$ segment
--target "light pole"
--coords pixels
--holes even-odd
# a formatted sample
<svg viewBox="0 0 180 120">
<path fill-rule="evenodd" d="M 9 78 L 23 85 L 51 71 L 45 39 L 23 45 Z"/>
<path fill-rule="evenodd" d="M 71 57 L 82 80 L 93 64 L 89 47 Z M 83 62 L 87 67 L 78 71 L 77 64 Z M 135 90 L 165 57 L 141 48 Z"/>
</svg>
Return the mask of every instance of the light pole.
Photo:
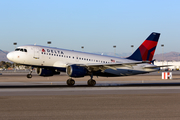
<svg viewBox="0 0 180 120">
<path fill-rule="evenodd" d="M 14 61 L 14 73 L 16 70 L 16 63 Z M 16 50 L 16 48 L 17 42 L 14 42 L 13 44 Z"/>
<path fill-rule="evenodd" d="M 47 45 L 48 43 L 50 48 L 51 41 L 48 41 L 47 43 Z"/>
<path fill-rule="evenodd" d="M 162 50 L 162 64 L 163 66 L 164 58 L 164 54 L 163 56 L 164 52 L 164 44 L 161 44 Z"/>
<path fill-rule="evenodd" d="M 133 53 L 133 49 L 134 45 L 131 45 L 132 49 L 132 53 Z"/>
<path fill-rule="evenodd" d="M 15 46 L 15 50 L 16 48 L 17 43 L 15 42 L 12 44 Z"/>
<path fill-rule="evenodd" d="M 116 56 L 116 45 L 113 46 L 114 50 L 114 56 Z"/>
<path fill-rule="evenodd" d="M 84 52 L 84 46 L 80 47 L 82 48 L 82 52 Z"/>
</svg>

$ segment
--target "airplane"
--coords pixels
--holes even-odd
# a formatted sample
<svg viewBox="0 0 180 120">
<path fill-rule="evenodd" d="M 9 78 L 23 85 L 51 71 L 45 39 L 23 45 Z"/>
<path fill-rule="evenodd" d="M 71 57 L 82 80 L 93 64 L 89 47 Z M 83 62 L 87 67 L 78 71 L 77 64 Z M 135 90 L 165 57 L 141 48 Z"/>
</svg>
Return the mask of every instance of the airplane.
<svg viewBox="0 0 180 120">
<path fill-rule="evenodd" d="M 164 66 L 157 66 L 153 64 L 153 58 L 155 51 L 160 35 L 160 33 L 153 32 L 149 36 L 137 49 L 132 55 L 126 58 L 121 58 L 112 56 L 108 56 L 95 54 L 83 52 L 58 48 L 54 47 L 50 47 L 37 45 L 27 45 L 18 47 L 13 51 L 7 54 L 7 58 L 11 61 L 23 65 L 30 66 L 30 71 L 27 75 L 27 79 L 32 77 L 32 71 L 34 67 L 37 68 L 36 71 L 38 75 L 46 77 L 47 76 L 59 75 L 61 71 L 62 72 L 66 72 L 69 77 L 67 81 L 67 85 L 72 86 L 75 84 L 75 80 L 71 78 L 75 78 L 87 76 L 91 76 L 87 83 L 89 86 L 93 86 L 97 83 L 93 78 L 93 76 L 111 77 L 124 76 L 134 75 L 147 73 L 157 71 Z"/>
</svg>

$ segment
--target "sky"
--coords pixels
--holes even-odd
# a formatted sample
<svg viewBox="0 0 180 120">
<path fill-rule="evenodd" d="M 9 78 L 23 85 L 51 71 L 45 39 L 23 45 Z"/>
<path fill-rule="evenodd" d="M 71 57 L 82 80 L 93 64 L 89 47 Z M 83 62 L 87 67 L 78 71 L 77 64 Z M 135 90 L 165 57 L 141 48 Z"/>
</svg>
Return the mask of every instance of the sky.
<svg viewBox="0 0 180 120">
<path fill-rule="evenodd" d="M 52 42 L 51 46 L 61 48 L 82 51 L 81 46 L 84 46 L 84 52 L 114 52 L 113 46 L 116 45 L 116 53 L 131 53 L 132 51 L 131 45 L 134 45 L 133 50 L 136 50 L 145 39 L 153 32 L 161 33 L 158 45 L 156 50 L 156 54 L 162 53 L 162 49 L 161 45 L 164 44 L 164 52 L 172 52 L 170 51 L 180 52 L 179 48 L 180 44 L 180 4 L 180 0 L 0 0 L 0 50 L 13 51 L 14 47 L 13 43 L 17 41 L 17 46 L 32 44 L 43 45 L 47 46 L 47 40 Z"/>
</svg>

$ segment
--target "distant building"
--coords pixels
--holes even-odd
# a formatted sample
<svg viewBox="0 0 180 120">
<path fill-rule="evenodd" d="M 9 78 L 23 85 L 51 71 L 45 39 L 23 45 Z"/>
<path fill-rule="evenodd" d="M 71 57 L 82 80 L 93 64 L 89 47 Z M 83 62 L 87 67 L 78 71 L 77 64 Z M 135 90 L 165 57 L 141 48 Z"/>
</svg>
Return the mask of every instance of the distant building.
<svg viewBox="0 0 180 120">
<path fill-rule="evenodd" d="M 154 65 L 160 66 L 161 65 L 173 65 L 171 66 L 165 67 L 161 67 L 162 70 L 179 70 L 180 68 L 180 61 L 156 61 L 155 60 Z"/>
</svg>

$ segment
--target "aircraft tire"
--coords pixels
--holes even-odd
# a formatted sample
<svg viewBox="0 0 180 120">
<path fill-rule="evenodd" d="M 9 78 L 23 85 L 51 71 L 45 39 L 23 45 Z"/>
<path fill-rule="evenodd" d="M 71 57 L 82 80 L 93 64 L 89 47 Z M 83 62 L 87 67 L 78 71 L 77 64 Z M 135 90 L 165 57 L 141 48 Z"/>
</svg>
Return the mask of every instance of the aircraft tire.
<svg viewBox="0 0 180 120">
<path fill-rule="evenodd" d="M 32 74 L 27 74 L 27 78 L 32 78 Z"/>
<path fill-rule="evenodd" d="M 69 86 L 73 86 L 75 83 L 76 82 L 72 79 L 68 79 L 67 82 L 68 87 Z"/>
<path fill-rule="evenodd" d="M 95 86 L 96 82 L 95 80 L 91 79 L 87 81 L 88 86 Z"/>
</svg>

